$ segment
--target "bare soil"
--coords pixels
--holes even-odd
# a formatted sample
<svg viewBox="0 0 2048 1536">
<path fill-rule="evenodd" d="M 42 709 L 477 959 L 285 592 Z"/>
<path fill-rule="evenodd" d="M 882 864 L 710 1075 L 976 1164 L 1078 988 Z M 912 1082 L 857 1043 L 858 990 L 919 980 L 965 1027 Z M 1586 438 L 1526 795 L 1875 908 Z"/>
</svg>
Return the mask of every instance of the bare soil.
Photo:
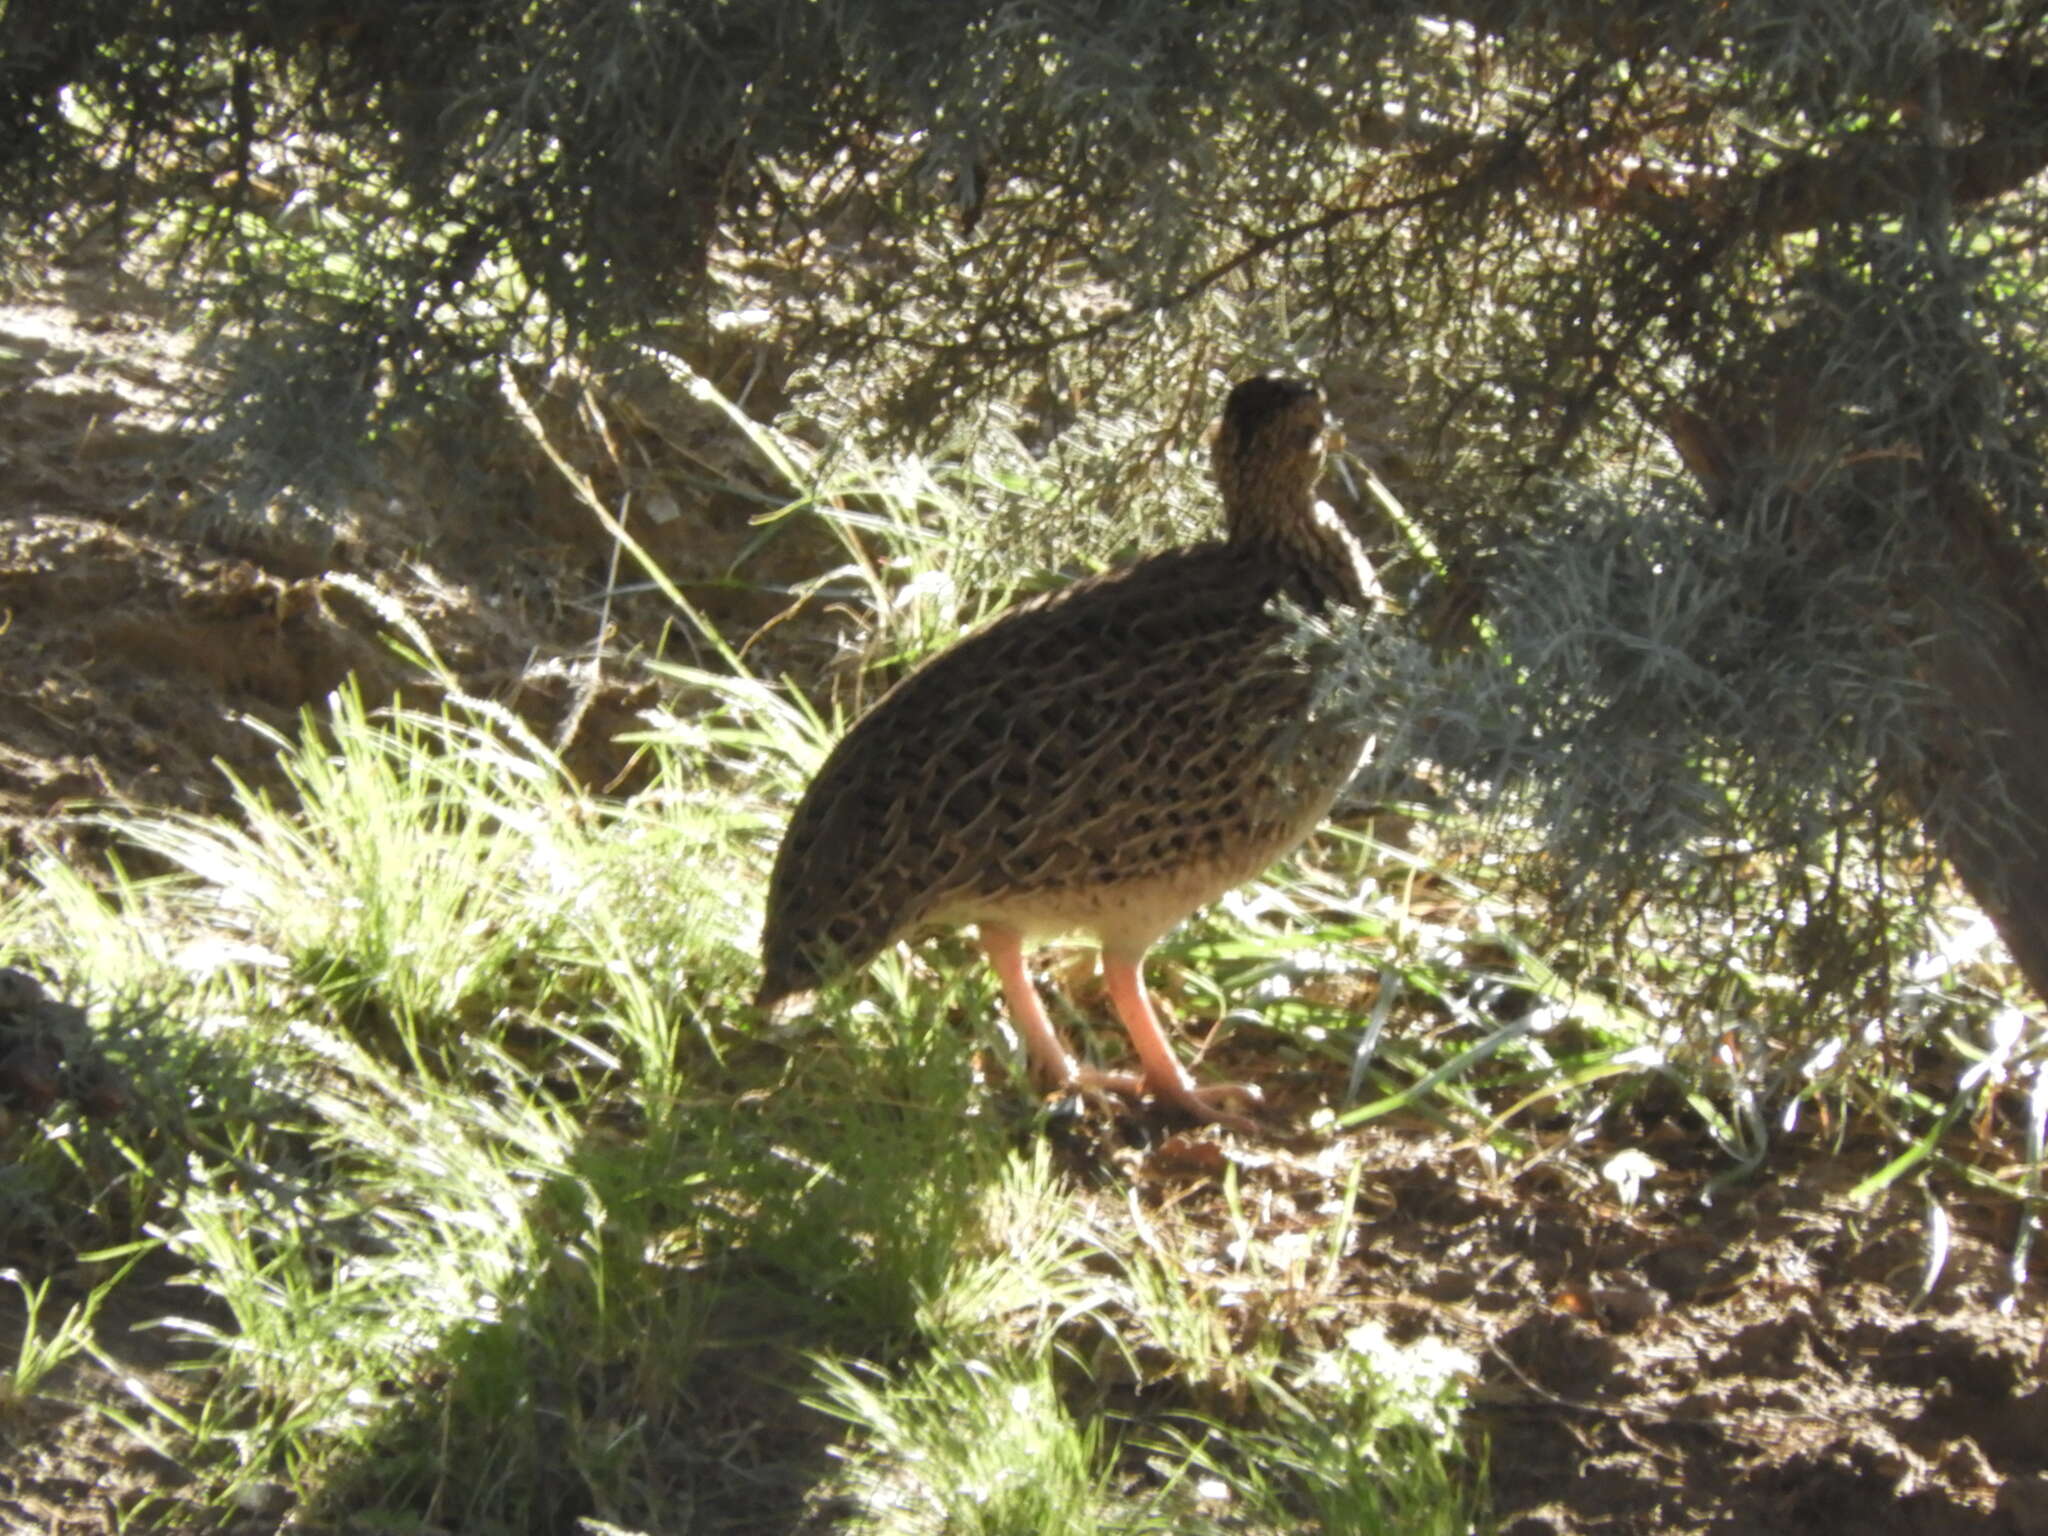
<svg viewBox="0 0 2048 1536">
<path fill-rule="evenodd" d="M 1078 1178 L 1174 1209 L 1214 1239 L 1207 1275 L 1226 1314 L 1332 1338 L 1363 1319 L 1456 1342 L 1480 1362 L 1474 1387 L 1499 1529 L 1514 1536 L 1848 1532 L 2048 1536 L 2048 1293 L 2037 1278 L 2013 1283 L 2014 1205 L 1953 1208 L 1945 1260 L 1929 1280 L 1929 1213 L 1905 1192 L 1859 1209 L 1846 1191 L 1882 1158 L 1875 1148 L 1786 1144 L 1750 1180 L 1716 1189 L 1727 1162 L 1680 1106 L 1641 1113 L 1627 1140 L 1660 1168 L 1633 1205 L 1591 1173 L 1608 1149 L 1581 1144 L 1515 1168 L 1421 1126 L 1378 1125 L 1352 1135 L 1236 1140 L 1158 1134 L 1137 1150 L 1087 1139 L 1066 1153 Z M 633 755 L 613 741 L 654 693 L 631 659 L 656 649 L 665 614 L 656 598 L 626 594 L 604 609 L 608 542 L 538 455 L 511 434 L 474 465 L 424 464 L 390 499 L 320 522 L 282 512 L 271 522 L 209 518 L 172 384 L 195 365 L 141 296 L 75 273 L 40 299 L 0 310 L 0 850 L 80 846 L 79 807 L 105 800 L 197 809 L 223 804 L 222 761 L 261 783 L 272 751 L 244 718 L 283 726 L 351 674 L 376 698 L 407 686 L 363 583 L 405 607 L 473 690 L 506 699 L 555 740 L 592 784 L 630 785 Z M 121 1371 L 75 1362 L 33 1403 L 0 1405 L 0 1531 L 82 1535 L 128 1528 L 227 1529 L 253 1536 L 293 1528 L 287 1493 L 261 1484 L 229 1520 L 188 1505 L 178 1464 L 87 1405 L 120 1406 L 123 1375 L 180 1402 L 180 1345 L 151 1321 L 192 1313 L 193 1294 L 167 1273 L 132 1277 L 99 1330 Z M 622 426 L 627 446 L 581 447 L 610 490 L 671 473 L 679 513 L 643 529 L 666 563 L 743 626 L 770 618 L 776 602 L 709 586 L 749 536 L 750 502 L 685 490 L 691 474 L 745 483 L 758 474 L 718 425 L 680 410 Z M 83 1021 L 23 979 L 0 986 L 0 1153 L 58 1091 L 121 1108 L 120 1082 L 96 1068 Z M 1314 1254 L 1353 1169 L 1359 1169 L 1358 1216 L 1334 1270 Z M 40 1234 L 0 1228 L 0 1269 L 49 1272 Z M 818 1519 L 769 1499 L 720 1528 L 789 1531 Z M 793 1430 L 786 1396 L 762 1434 L 814 1460 L 827 1430 Z M 1219 1190 L 1224 1158 L 1238 1164 L 1238 1207 L 1257 1227 L 1248 1253 Z M 1280 1119 L 1329 1095 L 1314 1077 L 1276 1086 Z M 0 1340 L 20 1337 L 20 1297 L 0 1286 Z M 86 1293 L 94 1275 L 61 1271 L 53 1308 Z M 1210 1062 L 1273 1083 L 1271 1059 Z"/>
<path fill-rule="evenodd" d="M 1480 1360 L 1475 1419 L 1488 1435 L 1494 1513 L 1509 1536 L 1576 1536 L 1580 1533 L 2040 1533 L 2048 1530 L 2048 1295 L 2038 1281 L 2012 1291 L 2012 1209 L 1961 1212 L 1939 1275 L 1923 1298 L 1930 1228 L 1920 1199 L 1901 1192 L 1859 1209 L 1846 1194 L 1884 1155 L 1790 1145 L 1746 1183 L 1714 1190 L 1727 1165 L 1684 1114 L 1635 1126 L 1629 1147 L 1649 1152 L 1661 1169 L 1632 1209 L 1583 1170 L 1616 1148 L 1577 1146 L 1571 1158 L 1506 1169 L 1434 1132 L 1383 1129 L 1277 1156 L 1262 1181 L 1270 1211 L 1324 1212 L 1353 1159 L 1362 1161 L 1360 1219 L 1332 1298 L 1335 1323 L 1374 1317 L 1396 1336 L 1439 1335 Z"/>
<path fill-rule="evenodd" d="M 0 818 L 0 851 L 76 836 L 78 807 L 105 802 L 198 809 L 223 805 L 230 787 L 221 767 L 263 783 L 275 751 L 249 722 L 285 729 L 351 675 L 374 704 L 407 688 L 419 671 L 393 654 L 387 604 L 417 622 L 468 689 L 516 708 L 587 783 L 629 788 L 633 752 L 616 741 L 655 695 L 639 662 L 650 655 L 699 660 L 699 643 L 628 561 L 537 443 L 509 418 L 462 451 L 392 448 L 378 493 L 311 510 L 285 491 L 259 511 L 224 515 L 202 434 L 185 419 L 182 386 L 201 366 L 192 339 L 165 328 L 152 298 L 93 266 L 58 273 L 39 295 L 0 306 Z M 552 442 L 704 612 L 745 634 L 787 606 L 772 584 L 815 572 L 822 551 L 793 523 L 765 538 L 750 519 L 779 498 L 771 477 L 716 410 L 652 390 L 645 410 L 615 392 L 600 408 L 570 380 L 528 381 Z M 806 638 L 798 630 L 768 640 L 763 659 L 803 667 Z M 742 550 L 749 554 L 747 587 L 724 580 Z"/>
</svg>

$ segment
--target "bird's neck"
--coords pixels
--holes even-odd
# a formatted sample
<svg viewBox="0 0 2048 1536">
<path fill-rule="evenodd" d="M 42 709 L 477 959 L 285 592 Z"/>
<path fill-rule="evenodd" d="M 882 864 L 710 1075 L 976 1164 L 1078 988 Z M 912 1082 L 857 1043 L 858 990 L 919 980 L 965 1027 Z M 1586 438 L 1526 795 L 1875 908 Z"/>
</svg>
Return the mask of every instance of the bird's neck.
<svg viewBox="0 0 2048 1536">
<path fill-rule="evenodd" d="M 1363 609 L 1377 603 L 1380 593 L 1375 573 L 1362 545 L 1337 513 L 1306 489 L 1283 499 L 1263 496 L 1256 506 L 1243 505 L 1235 498 L 1226 500 L 1226 527 L 1231 544 L 1274 551 L 1299 571 L 1311 595 L 1321 603 L 1339 603 Z"/>
</svg>

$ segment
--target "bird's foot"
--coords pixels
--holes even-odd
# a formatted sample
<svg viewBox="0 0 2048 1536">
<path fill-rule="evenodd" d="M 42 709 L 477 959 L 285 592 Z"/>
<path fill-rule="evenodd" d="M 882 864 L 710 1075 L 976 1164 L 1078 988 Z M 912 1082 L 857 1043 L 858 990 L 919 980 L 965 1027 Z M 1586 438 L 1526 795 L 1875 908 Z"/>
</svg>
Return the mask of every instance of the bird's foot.
<svg viewBox="0 0 2048 1536">
<path fill-rule="evenodd" d="M 1248 1083 L 1195 1084 L 1183 1076 L 1170 1083 L 1153 1082 L 1149 1085 L 1158 1098 L 1174 1105 L 1196 1119 L 1239 1132 L 1249 1132 L 1257 1128 L 1249 1112 L 1263 1108 L 1264 1099 L 1260 1088 Z"/>
<path fill-rule="evenodd" d="M 1096 1110 L 1114 1116 L 1143 1097 L 1147 1087 L 1141 1074 L 1130 1072 L 1113 1072 L 1080 1065 L 1069 1060 L 1067 1072 L 1055 1078 L 1043 1073 L 1039 1074 L 1041 1084 L 1049 1082 L 1053 1093 L 1073 1095 Z"/>
<path fill-rule="evenodd" d="M 1133 1104 L 1147 1097 L 1169 1104 L 1198 1121 L 1217 1124 L 1232 1131 L 1249 1132 L 1256 1128 L 1255 1122 L 1243 1111 L 1255 1111 L 1263 1107 L 1263 1095 L 1257 1086 L 1241 1083 L 1198 1085 L 1181 1073 L 1162 1083 L 1137 1072 L 1114 1072 L 1079 1066 L 1061 1087 L 1093 1102 L 1104 1103 L 1117 1099 Z"/>
</svg>

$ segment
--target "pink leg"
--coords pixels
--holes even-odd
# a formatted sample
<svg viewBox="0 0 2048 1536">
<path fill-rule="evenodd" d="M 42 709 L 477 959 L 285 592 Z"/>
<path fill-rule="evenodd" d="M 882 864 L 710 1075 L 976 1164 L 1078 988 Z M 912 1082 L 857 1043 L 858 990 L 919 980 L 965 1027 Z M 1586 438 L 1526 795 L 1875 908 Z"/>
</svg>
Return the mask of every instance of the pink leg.
<svg viewBox="0 0 2048 1536">
<path fill-rule="evenodd" d="M 1143 955 L 1121 955 L 1105 950 L 1103 957 L 1104 976 L 1110 996 L 1143 1065 L 1145 1086 L 1155 1095 L 1170 1102 L 1196 1118 L 1242 1130 L 1252 1128 L 1251 1120 L 1216 1106 L 1210 1100 L 1235 1101 L 1239 1107 L 1257 1108 L 1262 1098 L 1257 1088 L 1243 1083 L 1196 1086 L 1178 1060 L 1153 1011 L 1142 976 Z"/>
<path fill-rule="evenodd" d="M 1011 1020 L 1023 1035 L 1030 1064 L 1043 1085 L 1050 1089 L 1106 1090 L 1136 1096 L 1144 1082 L 1134 1074 L 1107 1074 L 1081 1067 L 1058 1038 L 1024 963 L 1021 936 L 1013 929 L 986 922 L 980 926 L 980 942 L 1001 981 Z"/>
</svg>

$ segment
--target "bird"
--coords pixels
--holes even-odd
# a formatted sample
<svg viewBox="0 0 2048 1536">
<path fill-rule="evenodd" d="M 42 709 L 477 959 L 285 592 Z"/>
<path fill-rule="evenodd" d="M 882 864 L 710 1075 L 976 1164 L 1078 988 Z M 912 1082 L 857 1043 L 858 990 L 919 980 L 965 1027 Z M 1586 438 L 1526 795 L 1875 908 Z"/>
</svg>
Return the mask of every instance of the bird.
<svg viewBox="0 0 2048 1536">
<path fill-rule="evenodd" d="M 1050 1091 L 1156 1099 L 1198 1120 L 1246 1130 L 1264 1099 L 1255 1084 L 1196 1084 L 1157 1020 L 1143 977 L 1146 952 L 1171 928 L 1301 844 L 1357 770 L 1368 748 L 1367 731 L 1329 701 L 1330 647 L 1312 636 L 1378 605 L 1378 585 L 1364 549 L 1336 512 L 1314 495 L 1333 439 L 1323 390 L 1302 378 L 1266 373 L 1231 389 L 1209 446 L 1225 537 L 1162 552 L 1017 605 L 913 671 L 856 721 L 830 752 L 790 817 L 770 875 L 757 1006 L 779 1018 L 823 985 L 854 975 L 887 946 L 928 927 L 975 927 L 1038 1080 Z M 1084 1067 L 1058 1037 L 1026 965 L 1026 945 L 1076 933 L 1099 946 L 1106 991 L 1139 1059 L 1136 1072 Z"/>
</svg>

